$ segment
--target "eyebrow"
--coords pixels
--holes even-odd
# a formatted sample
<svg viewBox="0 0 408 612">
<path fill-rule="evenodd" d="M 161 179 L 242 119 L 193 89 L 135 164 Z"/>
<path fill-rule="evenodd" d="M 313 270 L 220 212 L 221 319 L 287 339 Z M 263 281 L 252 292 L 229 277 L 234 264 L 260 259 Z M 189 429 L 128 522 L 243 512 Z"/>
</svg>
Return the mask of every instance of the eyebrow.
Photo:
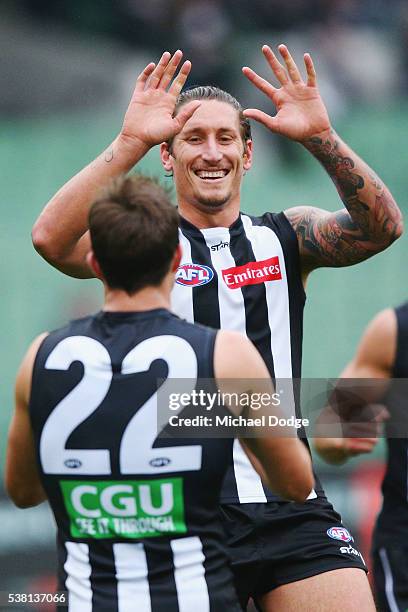
<svg viewBox="0 0 408 612">
<path fill-rule="evenodd" d="M 217 133 L 223 132 L 224 133 L 239 134 L 239 130 L 237 128 L 227 127 L 220 127 L 215 129 Z M 191 127 L 186 130 L 183 135 L 187 136 L 194 133 L 201 132 L 201 133 L 205 132 L 207 128 L 203 128 L 203 127 L 198 126 L 196 127 Z"/>
</svg>

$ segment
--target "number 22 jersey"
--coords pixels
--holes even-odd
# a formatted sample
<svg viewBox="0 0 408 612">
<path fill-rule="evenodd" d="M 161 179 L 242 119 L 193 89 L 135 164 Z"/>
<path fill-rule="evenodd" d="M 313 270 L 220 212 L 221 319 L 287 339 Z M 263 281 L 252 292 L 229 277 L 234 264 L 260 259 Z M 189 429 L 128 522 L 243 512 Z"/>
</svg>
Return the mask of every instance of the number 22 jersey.
<svg viewBox="0 0 408 612">
<path fill-rule="evenodd" d="M 239 610 L 222 543 L 223 535 L 218 514 L 220 489 L 232 452 L 232 439 L 191 439 L 157 438 L 157 381 L 178 378 L 190 380 L 193 389 L 198 378 L 212 378 L 215 331 L 183 321 L 165 309 L 141 312 L 104 312 L 76 321 L 46 337 L 39 349 L 34 365 L 29 408 L 42 480 L 55 517 L 58 530 L 59 589 L 68 591 L 69 611 L 90 612 L 105 610 L 123 612 L 133 610 L 147 612 Z"/>
</svg>

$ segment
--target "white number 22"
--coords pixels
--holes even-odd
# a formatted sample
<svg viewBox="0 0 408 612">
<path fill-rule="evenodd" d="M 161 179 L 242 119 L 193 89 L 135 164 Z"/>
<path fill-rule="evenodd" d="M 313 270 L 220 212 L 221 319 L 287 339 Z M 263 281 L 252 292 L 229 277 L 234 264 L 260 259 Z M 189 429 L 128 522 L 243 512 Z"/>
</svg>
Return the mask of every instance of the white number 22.
<svg viewBox="0 0 408 612">
<path fill-rule="evenodd" d="M 45 369 L 67 370 L 74 361 L 82 361 L 84 369 L 83 379 L 57 405 L 49 416 L 43 428 L 40 440 L 40 458 L 44 472 L 52 474 L 68 474 L 107 475 L 111 473 L 110 453 L 108 449 L 66 449 L 66 443 L 71 433 L 99 407 L 109 391 L 113 376 L 111 360 L 107 349 L 97 340 L 84 336 L 70 336 L 58 343 L 45 362 Z M 152 448 L 157 435 L 157 391 L 139 409 L 130 420 L 122 436 L 119 453 L 120 470 L 122 474 L 149 474 L 200 470 L 202 458 L 202 447 L 198 445 Z M 170 378 L 182 378 L 191 381 L 191 388 L 185 392 L 193 391 L 197 378 L 197 359 L 194 350 L 186 340 L 177 336 L 163 335 L 149 338 L 136 346 L 123 359 L 121 373 L 125 375 L 147 371 L 154 360 L 164 358 L 168 367 L 168 377 L 161 388 L 164 392 Z M 151 461 L 160 454 L 165 455 L 166 461 L 161 463 Z M 77 467 L 73 468 L 72 459 Z"/>
</svg>

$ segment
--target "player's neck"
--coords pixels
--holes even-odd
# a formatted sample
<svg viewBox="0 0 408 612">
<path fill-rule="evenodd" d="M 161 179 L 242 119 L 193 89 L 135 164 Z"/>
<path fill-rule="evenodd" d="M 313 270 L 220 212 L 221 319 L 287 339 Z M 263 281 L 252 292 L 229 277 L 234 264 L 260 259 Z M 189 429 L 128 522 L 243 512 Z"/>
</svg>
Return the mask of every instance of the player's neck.
<svg viewBox="0 0 408 612">
<path fill-rule="evenodd" d="M 230 203 L 226 208 L 215 211 L 208 211 L 200 209 L 187 203 L 179 202 L 178 210 L 181 216 L 199 229 L 204 229 L 214 227 L 230 227 L 236 220 L 239 215 L 239 202 L 238 200 L 235 204 Z"/>
<path fill-rule="evenodd" d="M 146 311 L 161 308 L 170 309 L 170 290 L 166 287 L 161 286 L 157 287 L 146 287 L 132 295 L 128 295 L 125 291 L 105 287 L 105 298 L 103 310 L 110 312 L 127 312 Z"/>
</svg>

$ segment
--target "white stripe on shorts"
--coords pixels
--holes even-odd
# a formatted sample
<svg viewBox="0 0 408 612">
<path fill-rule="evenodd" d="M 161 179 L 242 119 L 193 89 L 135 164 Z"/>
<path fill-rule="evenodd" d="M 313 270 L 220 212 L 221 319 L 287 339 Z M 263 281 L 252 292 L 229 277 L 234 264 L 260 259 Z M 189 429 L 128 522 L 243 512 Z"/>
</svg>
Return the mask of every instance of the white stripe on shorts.
<svg viewBox="0 0 408 612">
<path fill-rule="evenodd" d="M 385 578 L 385 591 L 388 604 L 390 608 L 391 612 L 400 612 L 398 605 L 395 598 L 394 591 L 393 578 L 391 568 L 387 554 L 385 548 L 379 548 L 379 554 L 380 558 L 384 572 Z"/>
</svg>

